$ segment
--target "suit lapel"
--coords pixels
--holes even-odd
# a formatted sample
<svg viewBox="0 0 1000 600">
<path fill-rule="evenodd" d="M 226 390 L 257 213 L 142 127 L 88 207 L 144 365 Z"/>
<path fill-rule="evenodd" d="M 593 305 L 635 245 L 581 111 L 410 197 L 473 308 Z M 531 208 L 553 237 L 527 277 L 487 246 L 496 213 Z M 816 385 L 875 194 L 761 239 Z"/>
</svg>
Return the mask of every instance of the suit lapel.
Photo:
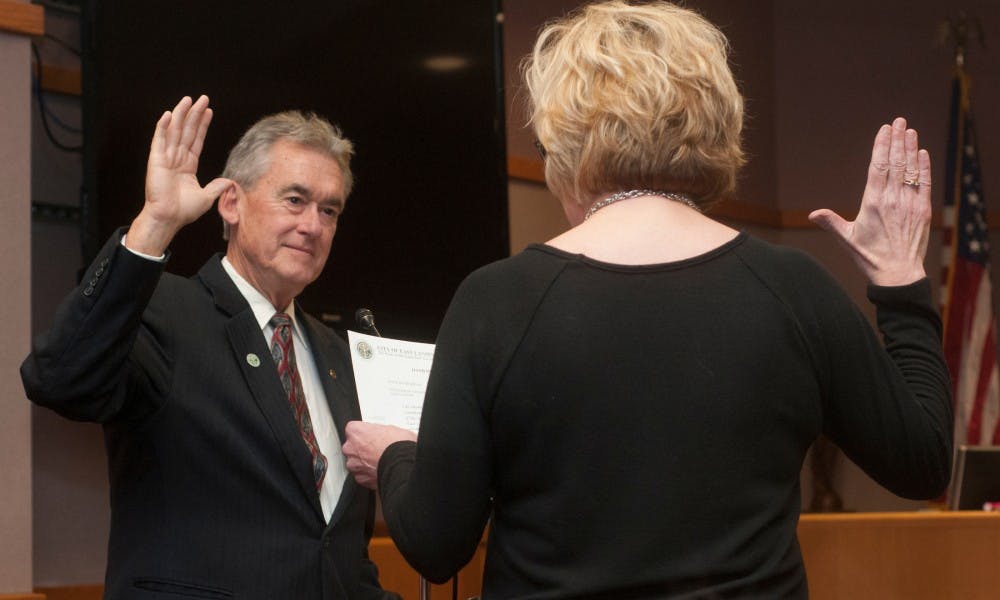
<svg viewBox="0 0 1000 600">
<path fill-rule="evenodd" d="M 304 443 L 289 406 L 267 343 L 248 304 L 222 267 L 218 254 L 202 268 L 198 276 L 211 292 L 219 310 L 231 318 L 226 324 L 226 330 L 235 361 L 240 366 L 247 388 L 269 425 L 281 450 L 307 498 L 322 520 L 323 514 L 311 467 L 312 461 L 308 448 Z"/>
<path fill-rule="evenodd" d="M 347 353 L 342 347 L 343 342 L 328 328 L 324 326 L 297 306 L 296 311 L 300 317 L 299 321 L 309 340 L 310 346 L 313 350 L 313 356 L 331 414 L 341 443 L 346 439 L 345 428 L 348 421 L 361 419 L 360 412 L 356 399 L 351 366 L 345 359 Z M 330 525 L 334 524 L 350 504 L 357 487 L 352 475 L 348 474 L 335 510 L 330 520 Z"/>
<path fill-rule="evenodd" d="M 345 359 L 346 352 L 337 346 L 338 339 L 334 339 L 335 334 L 297 306 L 297 314 L 301 316 L 300 323 L 309 340 L 310 345 L 314 352 L 314 358 L 324 391 L 339 435 L 343 439 L 346 423 L 351 420 L 360 420 L 360 412 L 356 404 L 351 366 Z"/>
</svg>

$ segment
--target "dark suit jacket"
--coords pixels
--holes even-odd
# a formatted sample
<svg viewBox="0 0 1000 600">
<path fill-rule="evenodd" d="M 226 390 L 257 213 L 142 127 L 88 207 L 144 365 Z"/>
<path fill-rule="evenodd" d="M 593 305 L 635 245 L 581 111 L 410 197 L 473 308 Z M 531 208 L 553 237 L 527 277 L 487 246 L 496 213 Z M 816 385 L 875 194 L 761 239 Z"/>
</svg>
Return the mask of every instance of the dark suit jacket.
<svg viewBox="0 0 1000 600">
<path fill-rule="evenodd" d="M 20 371 L 29 398 L 72 419 L 103 422 L 109 463 L 112 516 L 105 595 L 114 599 L 237 598 L 315 600 L 385 597 L 367 553 L 374 510 L 374 496 L 348 477 L 329 526 L 324 520 L 311 469 L 311 459 L 288 405 L 263 335 L 248 305 L 215 256 L 190 280 L 164 273 L 162 265 L 134 255 L 120 246 L 120 232 L 106 244 L 79 286 L 61 306 L 51 332 L 39 337 Z M 317 320 L 299 311 L 341 439 L 347 421 L 360 417 L 347 345 Z"/>
</svg>

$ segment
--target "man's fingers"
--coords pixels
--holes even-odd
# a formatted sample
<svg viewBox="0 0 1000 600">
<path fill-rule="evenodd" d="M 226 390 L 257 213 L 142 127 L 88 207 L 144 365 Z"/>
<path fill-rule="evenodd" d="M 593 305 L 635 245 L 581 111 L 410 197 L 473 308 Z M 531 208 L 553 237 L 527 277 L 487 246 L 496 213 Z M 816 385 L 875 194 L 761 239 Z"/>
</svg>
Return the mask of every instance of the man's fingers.
<svg viewBox="0 0 1000 600">
<path fill-rule="evenodd" d="M 166 130 L 165 143 L 165 147 L 167 151 L 176 146 L 180 139 L 185 118 L 192 104 L 192 99 L 188 96 L 184 96 L 177 104 L 172 111 L 172 116 Z"/>
<path fill-rule="evenodd" d="M 166 144 L 166 131 L 171 119 L 171 111 L 165 111 L 158 120 L 156 124 L 150 147 L 150 154 L 164 152 Z"/>
<path fill-rule="evenodd" d="M 191 152 L 196 156 L 200 156 L 205 138 L 214 113 L 211 108 L 206 108 L 200 119 L 195 137 L 191 145 Z"/>
<path fill-rule="evenodd" d="M 184 121 L 182 132 L 179 144 L 182 149 L 186 150 L 191 149 L 201 125 L 202 118 L 208 106 L 209 98 L 202 94 L 191 107 Z"/>
<path fill-rule="evenodd" d="M 234 185 L 234 181 L 224 178 L 217 178 L 205 185 L 204 188 L 206 195 L 210 195 L 214 199 L 218 198 L 229 186 Z"/>
</svg>

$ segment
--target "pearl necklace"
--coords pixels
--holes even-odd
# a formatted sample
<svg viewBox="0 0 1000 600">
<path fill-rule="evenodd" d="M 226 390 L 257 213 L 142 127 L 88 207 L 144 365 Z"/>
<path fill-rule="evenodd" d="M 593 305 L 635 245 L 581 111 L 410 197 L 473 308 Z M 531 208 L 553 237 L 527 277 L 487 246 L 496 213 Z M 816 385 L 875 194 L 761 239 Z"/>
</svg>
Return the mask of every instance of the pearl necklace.
<svg viewBox="0 0 1000 600">
<path fill-rule="evenodd" d="M 601 200 L 592 205 L 589 210 L 585 213 L 584 220 L 588 219 L 599 210 L 609 205 L 622 200 L 643 196 L 657 196 L 680 202 L 701 213 L 700 207 L 687 195 L 657 190 L 643 189 L 635 189 L 633 190 L 619 192 Z"/>
</svg>

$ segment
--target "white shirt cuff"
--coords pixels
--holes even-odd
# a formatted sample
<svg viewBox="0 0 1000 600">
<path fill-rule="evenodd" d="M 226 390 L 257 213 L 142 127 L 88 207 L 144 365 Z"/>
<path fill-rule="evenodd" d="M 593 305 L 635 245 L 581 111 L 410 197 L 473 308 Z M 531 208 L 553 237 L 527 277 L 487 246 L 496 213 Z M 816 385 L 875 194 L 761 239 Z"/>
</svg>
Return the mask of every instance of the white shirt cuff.
<svg viewBox="0 0 1000 600">
<path fill-rule="evenodd" d="M 166 257 L 165 253 L 158 256 L 154 256 L 142 253 L 127 247 L 125 242 L 126 240 L 127 234 L 123 234 L 120 244 L 127 250 L 133 254 L 152 261 L 163 263 L 166 261 Z"/>
</svg>

